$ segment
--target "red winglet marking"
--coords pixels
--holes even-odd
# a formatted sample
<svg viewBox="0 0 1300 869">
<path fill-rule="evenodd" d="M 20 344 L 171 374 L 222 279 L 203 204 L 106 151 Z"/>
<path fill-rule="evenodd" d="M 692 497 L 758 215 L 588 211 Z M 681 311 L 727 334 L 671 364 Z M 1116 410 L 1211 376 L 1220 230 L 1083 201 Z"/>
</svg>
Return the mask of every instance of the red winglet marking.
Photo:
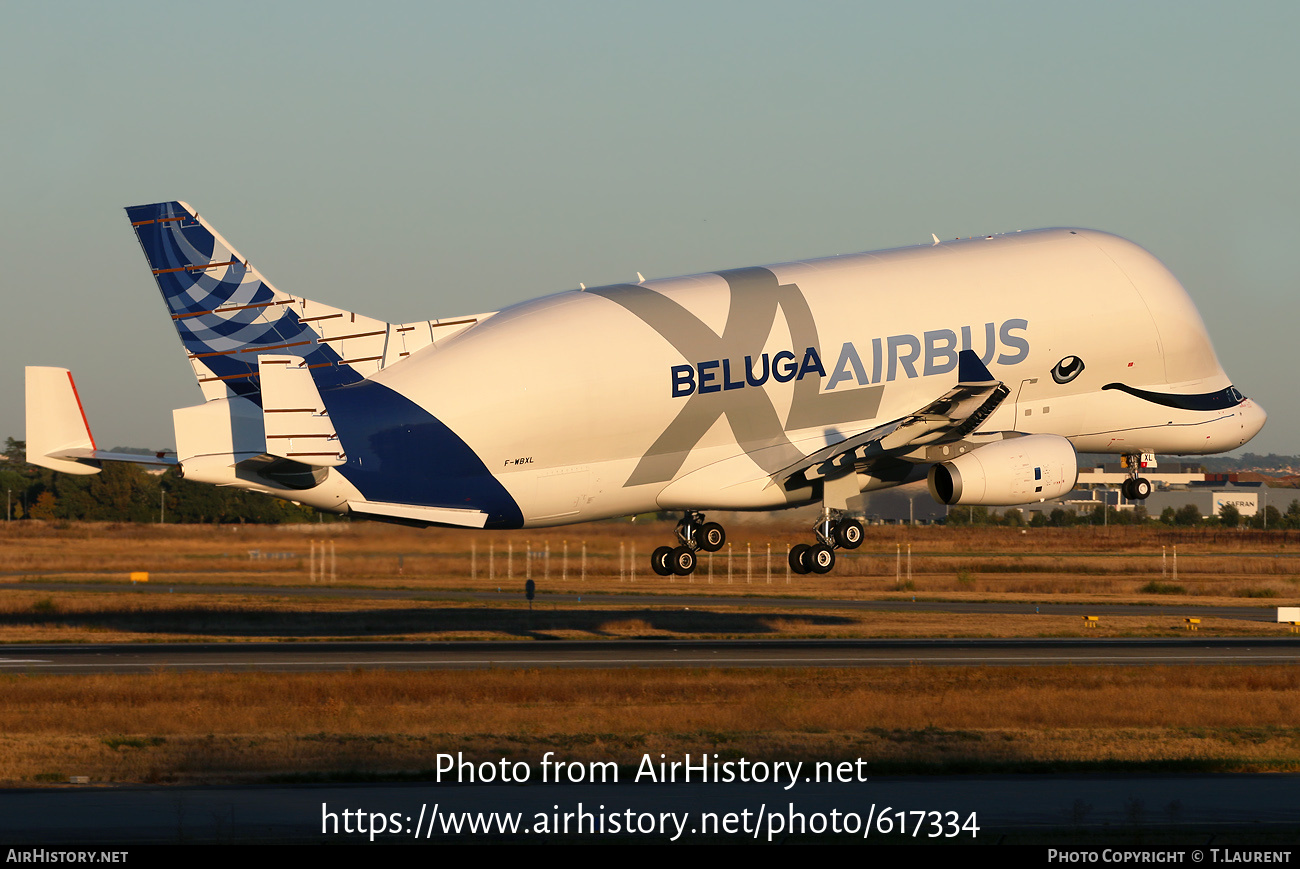
<svg viewBox="0 0 1300 869">
<path fill-rule="evenodd" d="M 91 442 L 92 451 L 97 449 L 81 402 L 71 372 L 67 371 L 69 382 L 86 430 L 87 435 Z"/>
</svg>

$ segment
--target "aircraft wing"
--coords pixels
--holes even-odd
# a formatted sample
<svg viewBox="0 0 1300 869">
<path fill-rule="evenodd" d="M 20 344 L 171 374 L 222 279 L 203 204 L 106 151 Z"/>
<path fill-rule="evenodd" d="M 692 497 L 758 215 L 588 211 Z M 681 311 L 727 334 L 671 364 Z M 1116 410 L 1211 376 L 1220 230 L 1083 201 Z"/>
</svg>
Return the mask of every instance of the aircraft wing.
<svg viewBox="0 0 1300 869">
<path fill-rule="evenodd" d="M 1009 394 L 1008 386 L 995 379 L 973 351 L 964 350 L 959 353 L 958 384 L 944 394 L 912 414 L 828 446 L 775 473 L 770 482 L 781 485 L 811 483 L 815 481 L 836 479 L 853 472 L 869 472 L 873 465 L 895 463 L 918 448 L 960 441 L 978 428 L 1000 405 Z"/>
</svg>

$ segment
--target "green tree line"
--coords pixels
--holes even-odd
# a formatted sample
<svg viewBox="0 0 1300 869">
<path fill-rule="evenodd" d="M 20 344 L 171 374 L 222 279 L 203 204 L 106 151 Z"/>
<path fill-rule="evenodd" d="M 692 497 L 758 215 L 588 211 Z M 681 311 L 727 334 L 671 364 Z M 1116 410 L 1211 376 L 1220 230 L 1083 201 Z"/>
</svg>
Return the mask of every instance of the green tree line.
<svg viewBox="0 0 1300 869">
<path fill-rule="evenodd" d="M 1270 505 L 1254 516 L 1245 517 L 1233 505 L 1224 505 L 1216 517 L 1204 518 L 1196 505 L 1190 504 L 1178 509 L 1166 507 L 1157 518 L 1140 505 L 1128 511 L 1100 504 L 1088 511 L 1076 512 L 1059 506 L 1047 513 L 1036 512 L 1028 520 L 1020 509 L 1012 508 L 1001 512 L 993 511 L 986 507 L 951 507 L 945 524 L 957 526 L 975 525 L 1021 527 L 1044 527 L 1158 525 L 1189 527 L 1300 529 L 1300 500 L 1292 500 L 1285 513 Z"/>
<path fill-rule="evenodd" d="M 8 437 L 0 466 L 0 492 L 5 498 L 5 519 L 26 519 L 150 522 L 188 523 L 290 523 L 316 521 L 319 513 L 310 507 L 299 506 L 258 492 L 184 481 L 173 468 L 160 475 L 147 473 L 140 465 L 108 462 L 100 473 L 92 475 L 60 474 L 25 462 L 25 442 Z"/>
</svg>

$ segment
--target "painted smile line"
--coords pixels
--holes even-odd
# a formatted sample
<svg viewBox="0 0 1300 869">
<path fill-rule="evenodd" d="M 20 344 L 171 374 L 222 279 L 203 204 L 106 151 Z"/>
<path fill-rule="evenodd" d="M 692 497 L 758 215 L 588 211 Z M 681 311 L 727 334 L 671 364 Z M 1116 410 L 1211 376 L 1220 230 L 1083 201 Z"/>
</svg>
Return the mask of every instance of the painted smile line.
<svg viewBox="0 0 1300 869">
<path fill-rule="evenodd" d="M 1102 386 L 1103 390 L 1116 389 L 1151 403 L 1178 409 L 1194 411 L 1209 411 L 1225 409 L 1239 405 L 1245 398 L 1235 387 L 1231 386 L 1215 392 L 1199 394 L 1177 394 L 1156 392 L 1138 389 L 1116 382 Z"/>
</svg>

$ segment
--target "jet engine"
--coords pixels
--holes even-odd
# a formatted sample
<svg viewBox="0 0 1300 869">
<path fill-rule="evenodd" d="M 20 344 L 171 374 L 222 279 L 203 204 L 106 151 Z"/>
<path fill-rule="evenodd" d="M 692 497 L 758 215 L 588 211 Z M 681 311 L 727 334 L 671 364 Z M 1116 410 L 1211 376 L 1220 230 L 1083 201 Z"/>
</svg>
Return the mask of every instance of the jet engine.
<svg viewBox="0 0 1300 869">
<path fill-rule="evenodd" d="M 1064 495 L 1074 488 L 1078 476 L 1077 455 L 1069 440 L 1058 435 L 1038 434 L 1011 438 L 986 445 L 951 460 L 932 466 L 928 476 L 929 490 L 937 502 L 950 505 L 1008 506 L 1038 502 Z"/>
</svg>

